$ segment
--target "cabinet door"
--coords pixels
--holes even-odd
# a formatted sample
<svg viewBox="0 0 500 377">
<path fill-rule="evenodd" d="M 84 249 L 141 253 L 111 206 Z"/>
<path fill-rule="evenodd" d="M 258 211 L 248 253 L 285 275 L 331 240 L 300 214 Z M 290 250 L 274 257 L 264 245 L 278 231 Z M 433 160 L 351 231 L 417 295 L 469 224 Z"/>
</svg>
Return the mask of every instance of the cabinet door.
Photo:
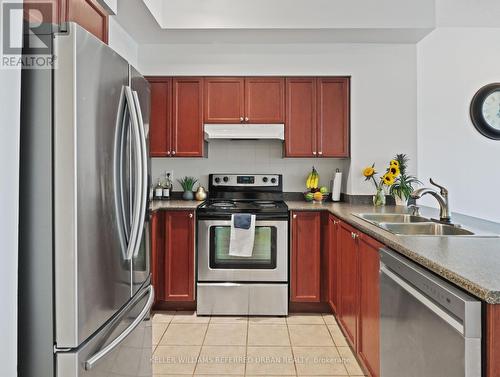
<svg viewBox="0 0 500 377">
<path fill-rule="evenodd" d="M 291 280 L 291 301 L 296 302 L 320 302 L 320 257 L 321 241 L 320 237 L 321 221 L 320 212 L 292 212 L 292 243 Z"/>
<path fill-rule="evenodd" d="M 194 213 L 191 211 L 166 211 L 165 216 L 165 278 L 163 282 L 164 286 L 164 301 L 194 301 Z"/>
<path fill-rule="evenodd" d="M 168 157 L 171 153 L 170 141 L 171 137 L 170 132 L 171 128 L 172 78 L 156 78 L 148 77 L 151 87 L 151 108 L 150 131 L 150 153 L 151 157 Z"/>
<path fill-rule="evenodd" d="M 349 115 L 350 111 L 349 100 L 349 78 L 340 78 L 318 78 L 317 83 L 317 113 L 318 135 L 317 133 L 318 156 L 323 157 L 349 157 Z"/>
<path fill-rule="evenodd" d="M 369 369 L 371 376 L 376 377 L 380 376 L 380 359 L 379 344 L 380 336 L 379 332 L 380 320 L 379 302 L 380 296 L 379 269 L 380 259 L 379 254 L 379 250 L 382 245 L 368 236 L 362 234 L 359 239 L 358 243 L 359 257 L 360 293 L 360 308 L 359 321 L 358 352 L 363 360 L 366 367 Z"/>
<path fill-rule="evenodd" d="M 202 110 L 203 98 L 203 78 L 174 78 L 172 82 L 173 89 L 172 122 L 172 134 L 171 138 L 172 142 L 172 156 L 179 157 L 203 157 L 203 146 L 204 142 L 203 129 L 203 114 Z"/>
<path fill-rule="evenodd" d="M 241 123 L 244 119 L 244 78 L 238 77 L 207 77 L 205 80 L 205 90 L 204 123 Z"/>
<path fill-rule="evenodd" d="M 284 97 L 285 93 L 284 88 L 284 78 L 269 77 L 265 78 L 251 77 L 245 78 L 245 123 L 284 123 L 284 113 L 285 101 Z"/>
<path fill-rule="evenodd" d="M 286 157 L 312 157 L 316 156 L 316 142 L 317 138 L 316 117 L 316 78 L 286 78 L 286 102 L 285 137 L 285 153 Z"/>
<path fill-rule="evenodd" d="M 328 229 L 327 227 L 328 235 L 328 256 L 329 254 L 328 263 L 329 263 L 328 270 L 328 302 L 330 306 L 335 313 L 338 313 L 340 307 L 339 302 L 339 273 L 340 255 L 338 245 L 338 228 L 339 220 L 330 214 L 328 220 Z"/>
<path fill-rule="evenodd" d="M 63 7 L 61 10 L 64 19 L 68 21 L 72 21 L 78 24 L 101 40 L 105 43 L 108 43 L 108 15 L 104 8 L 99 4 L 97 0 L 60 0 Z"/>
<path fill-rule="evenodd" d="M 165 236 L 164 211 L 157 211 L 152 214 L 151 225 L 151 267 L 152 283 L 155 290 L 155 302 L 163 300 L 164 295 L 163 287 L 164 275 L 164 256 Z"/>
<path fill-rule="evenodd" d="M 339 229 L 340 271 L 340 292 L 339 296 L 340 308 L 340 320 L 346 333 L 348 339 L 356 349 L 357 329 L 357 322 L 359 307 L 358 259 L 357 242 L 353 235 L 357 234 L 356 230 L 343 222 L 340 222 Z"/>
</svg>

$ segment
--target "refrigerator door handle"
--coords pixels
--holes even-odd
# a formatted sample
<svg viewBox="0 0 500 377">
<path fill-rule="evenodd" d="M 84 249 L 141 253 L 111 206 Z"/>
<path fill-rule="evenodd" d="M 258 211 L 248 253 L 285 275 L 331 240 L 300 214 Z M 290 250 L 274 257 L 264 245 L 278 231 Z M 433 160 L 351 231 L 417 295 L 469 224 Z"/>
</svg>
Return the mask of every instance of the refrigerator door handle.
<svg viewBox="0 0 500 377">
<path fill-rule="evenodd" d="M 139 127 L 140 142 L 141 146 L 142 178 L 141 182 L 142 184 L 142 194 L 139 213 L 139 236 L 138 241 L 133 250 L 132 256 L 136 258 L 140 248 L 140 236 L 142 232 L 144 225 L 146 210 L 148 190 L 148 180 L 147 151 L 146 144 L 145 131 L 142 117 L 142 113 L 139 100 L 138 95 L 136 91 L 132 91 L 133 96 L 134 100 L 134 110 Z"/>
<path fill-rule="evenodd" d="M 148 299 L 144 307 L 140 313 L 128 327 L 118 336 L 110 343 L 105 347 L 88 359 L 85 363 L 85 370 L 91 370 L 99 361 L 101 359 L 111 352 L 119 345 L 123 342 L 128 335 L 134 331 L 136 327 L 140 324 L 149 313 L 153 303 L 154 299 L 154 289 L 152 284 L 145 289 L 143 293 L 138 296 L 136 301 L 142 298 L 145 294 L 149 293 Z"/>
<path fill-rule="evenodd" d="M 140 136 L 140 130 L 137 117 L 137 114 L 135 110 L 134 99 L 131 88 L 129 86 L 125 87 L 125 91 L 128 107 L 130 112 L 130 116 L 132 127 L 133 141 L 135 149 L 135 153 L 136 157 L 135 162 L 135 184 L 132 223 L 129 242 L 127 251 L 126 260 L 131 260 L 135 249 L 137 247 L 141 223 L 140 222 L 140 215 L 142 192 L 142 171 L 143 167 L 142 162 L 141 141 Z"/>
<path fill-rule="evenodd" d="M 127 108 L 125 96 L 125 88 L 122 88 L 119 102 L 116 125 L 116 130 L 114 146 L 114 186 L 118 192 L 115 192 L 115 210 L 117 218 L 119 238 L 124 260 L 126 258 L 128 246 L 129 232 L 127 225 L 126 211 L 124 199 L 123 178 L 123 160 L 126 136 L 125 118 L 125 112 Z"/>
</svg>

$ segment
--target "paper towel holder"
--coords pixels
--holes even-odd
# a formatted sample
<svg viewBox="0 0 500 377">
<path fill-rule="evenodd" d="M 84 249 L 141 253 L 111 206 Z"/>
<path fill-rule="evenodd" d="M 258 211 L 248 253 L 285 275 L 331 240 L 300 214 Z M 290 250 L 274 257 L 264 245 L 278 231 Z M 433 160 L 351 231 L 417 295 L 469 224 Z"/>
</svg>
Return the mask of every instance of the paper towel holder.
<svg viewBox="0 0 500 377">
<path fill-rule="evenodd" d="M 341 201 L 341 193 L 342 177 L 342 173 L 339 168 L 337 168 L 335 173 L 334 178 L 332 181 L 331 197 L 332 201 L 337 202 Z"/>
</svg>

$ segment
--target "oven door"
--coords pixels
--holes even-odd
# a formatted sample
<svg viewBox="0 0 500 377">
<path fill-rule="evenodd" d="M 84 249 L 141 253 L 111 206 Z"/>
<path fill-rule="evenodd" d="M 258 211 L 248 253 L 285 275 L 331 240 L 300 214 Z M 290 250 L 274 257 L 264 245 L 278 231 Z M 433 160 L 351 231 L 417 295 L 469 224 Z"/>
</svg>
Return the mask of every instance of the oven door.
<svg viewBox="0 0 500 377">
<path fill-rule="evenodd" d="M 256 281 L 277 282 L 286 282 L 288 278 L 288 220 L 257 220 L 255 225 L 255 237 L 253 253 L 251 257 L 235 257 L 229 255 L 229 245 L 231 224 L 231 220 L 199 220 L 198 225 L 198 281 L 203 282 L 252 282 Z"/>
</svg>

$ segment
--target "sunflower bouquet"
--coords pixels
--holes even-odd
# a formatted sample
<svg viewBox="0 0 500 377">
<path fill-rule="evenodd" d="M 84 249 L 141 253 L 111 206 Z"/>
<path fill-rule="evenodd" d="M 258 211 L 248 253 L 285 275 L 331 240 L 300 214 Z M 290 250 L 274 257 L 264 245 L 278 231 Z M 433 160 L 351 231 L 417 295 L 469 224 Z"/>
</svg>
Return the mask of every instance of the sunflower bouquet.
<svg viewBox="0 0 500 377">
<path fill-rule="evenodd" d="M 414 185 L 418 185 L 422 183 L 414 176 L 407 174 L 407 169 L 409 158 L 404 154 L 397 154 L 393 161 L 397 162 L 398 164 L 399 173 L 394 183 L 390 187 L 389 193 L 396 199 L 396 204 L 406 205 L 407 202 L 411 194 L 414 190 Z"/>
<path fill-rule="evenodd" d="M 390 164 L 385 173 L 378 179 L 376 178 L 377 172 L 374 164 L 363 169 L 363 175 L 366 181 L 372 180 L 374 184 L 376 189 L 376 193 L 373 197 L 373 204 L 376 206 L 381 206 L 385 205 L 386 198 L 385 195 L 385 187 L 390 187 L 394 185 L 400 174 L 400 163 L 395 159 L 391 160 Z"/>
</svg>

